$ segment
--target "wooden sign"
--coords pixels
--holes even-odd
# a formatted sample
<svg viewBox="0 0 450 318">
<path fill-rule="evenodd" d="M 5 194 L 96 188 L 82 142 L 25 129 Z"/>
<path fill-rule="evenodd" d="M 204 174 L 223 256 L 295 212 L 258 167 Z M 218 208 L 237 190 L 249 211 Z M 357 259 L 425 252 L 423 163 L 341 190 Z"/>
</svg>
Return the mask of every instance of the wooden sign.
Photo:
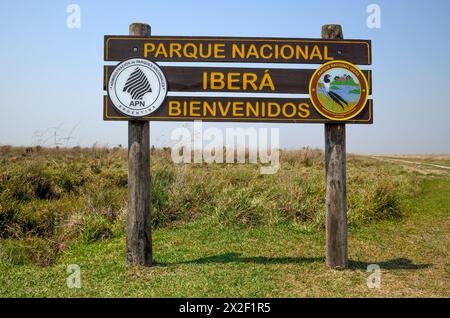
<svg viewBox="0 0 450 318">
<path fill-rule="evenodd" d="M 169 37 L 105 36 L 105 61 L 122 60 L 117 66 L 104 66 L 104 89 L 109 93 L 104 98 L 104 120 L 188 121 L 195 120 L 219 121 L 308 123 L 322 123 L 337 122 L 371 124 L 373 120 L 372 100 L 367 99 L 371 93 L 371 70 L 360 71 L 353 63 L 371 64 L 371 41 L 363 40 L 294 39 L 272 38 L 190 37 Z M 209 61 L 218 62 L 313 63 L 323 64 L 319 69 L 302 69 L 260 68 L 160 66 L 156 61 L 175 62 Z M 254 93 L 256 97 L 206 97 L 201 94 L 214 93 Z M 269 98 L 266 93 L 309 94 L 310 98 Z M 170 92 L 190 92 L 190 97 L 172 97 Z M 198 97 L 193 97 L 191 93 L 198 93 Z"/>
<path fill-rule="evenodd" d="M 316 69 L 289 69 L 267 68 L 241 68 L 219 67 L 190 67 L 168 66 L 160 66 L 160 67 L 166 78 L 168 85 L 168 90 L 172 92 L 225 92 L 266 93 L 276 93 L 309 94 L 309 82 Z M 114 69 L 114 66 L 104 66 L 104 89 L 106 90 L 110 76 Z M 368 82 L 369 88 L 369 94 L 371 94 L 371 70 L 364 70 L 363 73 Z"/>
<path fill-rule="evenodd" d="M 329 268 L 341 268 L 348 267 L 346 172 L 346 123 L 369 124 L 373 122 L 373 103 L 369 96 L 371 92 L 371 71 L 361 71 L 355 64 L 371 65 L 371 42 L 367 40 L 344 40 L 341 25 L 323 25 L 321 39 L 246 38 L 220 37 L 175 37 L 151 36 L 149 24 L 132 23 L 129 29 L 130 36 L 105 36 L 104 61 L 121 61 L 118 65 L 104 67 L 104 89 L 108 92 L 103 97 L 104 120 L 128 120 L 128 207 L 126 233 L 126 252 L 128 264 L 152 266 L 150 154 L 149 121 L 190 121 L 194 120 L 240 122 L 324 123 L 325 130 L 326 222 L 326 263 Z M 316 69 L 238 68 L 159 66 L 158 61 L 169 62 L 218 62 L 322 64 Z M 268 97 L 268 93 L 309 94 L 309 98 Z M 237 93 L 232 97 L 204 96 L 209 93 Z M 190 92 L 189 96 L 173 96 L 175 92 Z M 254 93 L 254 97 L 245 96 L 241 93 Z"/>
<path fill-rule="evenodd" d="M 345 60 L 354 64 L 365 65 L 371 65 L 371 40 L 336 40 L 314 39 L 270 38 L 207 37 L 186 37 L 164 36 L 141 37 L 125 36 L 115 36 L 107 35 L 104 39 L 104 61 L 120 61 L 131 58 L 145 58 L 153 61 L 176 62 L 229 62 L 252 63 L 286 63 L 309 64 L 320 64 L 335 60 Z"/>
<path fill-rule="evenodd" d="M 291 123 L 324 123 L 331 122 L 331 120 L 319 113 L 312 104 L 310 99 L 304 98 L 266 98 L 236 97 L 201 97 L 167 96 L 162 105 L 155 111 L 145 116 L 143 116 L 138 120 L 153 121 L 191 121 L 195 120 L 225 122 L 268 122 Z M 108 96 L 104 96 L 104 120 L 135 120 L 131 109 L 125 109 L 119 112 L 112 104 L 111 100 Z M 372 100 L 368 100 L 363 110 L 345 122 L 355 124 L 369 124 L 373 123 L 373 109 Z"/>
</svg>

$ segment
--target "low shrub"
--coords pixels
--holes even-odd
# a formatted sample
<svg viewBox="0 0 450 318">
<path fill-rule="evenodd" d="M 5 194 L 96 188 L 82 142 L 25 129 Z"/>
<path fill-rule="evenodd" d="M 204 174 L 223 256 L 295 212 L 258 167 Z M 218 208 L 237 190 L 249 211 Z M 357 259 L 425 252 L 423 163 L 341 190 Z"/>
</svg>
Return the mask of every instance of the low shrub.
<svg viewBox="0 0 450 318">
<path fill-rule="evenodd" d="M 59 250 L 58 244 L 47 239 L 36 237 L 24 237 L 20 239 L 3 239 L 0 245 L 0 256 L 1 258 L 10 262 L 15 265 L 27 265 L 31 264 L 39 266 L 49 266 L 54 262 L 57 257 Z"/>
<path fill-rule="evenodd" d="M 107 149 L 96 148 L 54 149 L 42 148 L 30 150 L 2 146 L 0 152 L 5 167 L 0 173 L 0 221 L 1 257 L 18 264 L 48 265 L 75 240 L 90 243 L 111 238 L 124 232 L 125 227 L 127 196 L 127 151 L 121 148 Z M 295 223 L 323 228 L 325 223 L 325 186 L 323 166 L 323 151 L 306 148 L 300 151 L 281 151 L 281 168 L 274 175 L 260 175 L 259 165 L 247 164 L 173 164 L 170 160 L 170 149 L 152 149 L 151 173 L 152 199 L 152 226 L 157 227 L 168 226 L 206 217 L 217 223 L 238 225 L 249 227 L 264 224 Z M 413 192 L 416 187 L 406 176 L 392 171 L 392 167 L 364 157 L 349 156 L 347 170 L 348 217 L 350 226 L 356 226 L 370 222 L 403 216 L 402 201 Z"/>
<path fill-rule="evenodd" d="M 92 243 L 101 240 L 105 240 L 113 237 L 112 223 L 104 217 L 95 214 L 93 215 L 86 215 L 83 220 L 83 224 L 81 236 L 81 240 L 86 243 Z"/>
</svg>

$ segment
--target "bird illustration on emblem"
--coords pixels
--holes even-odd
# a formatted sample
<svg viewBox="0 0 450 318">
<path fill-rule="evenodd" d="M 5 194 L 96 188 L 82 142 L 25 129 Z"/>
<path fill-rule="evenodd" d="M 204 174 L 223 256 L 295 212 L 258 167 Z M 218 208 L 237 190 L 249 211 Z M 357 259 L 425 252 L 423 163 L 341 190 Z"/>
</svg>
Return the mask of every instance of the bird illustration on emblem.
<svg viewBox="0 0 450 318">
<path fill-rule="evenodd" d="M 345 110 L 345 106 L 348 106 L 348 102 L 343 99 L 340 95 L 334 92 L 330 89 L 331 83 L 330 77 L 332 77 L 328 74 L 326 74 L 323 79 L 325 89 L 328 96 L 344 110 Z"/>
</svg>

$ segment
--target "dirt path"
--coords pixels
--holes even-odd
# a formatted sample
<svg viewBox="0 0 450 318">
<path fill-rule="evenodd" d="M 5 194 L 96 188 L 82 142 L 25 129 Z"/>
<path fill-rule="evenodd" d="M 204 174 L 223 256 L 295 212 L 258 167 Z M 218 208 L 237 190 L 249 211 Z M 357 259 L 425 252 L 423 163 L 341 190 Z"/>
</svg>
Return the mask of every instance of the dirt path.
<svg viewBox="0 0 450 318">
<path fill-rule="evenodd" d="M 450 170 L 450 166 L 442 165 L 435 164 L 426 162 L 414 161 L 402 159 L 388 157 L 378 156 L 371 156 L 371 158 L 383 161 L 391 162 L 400 164 L 404 164 L 402 166 L 408 169 L 408 170 L 413 170 L 422 173 L 437 173 L 443 175 L 449 175 Z M 410 168 L 412 165 L 416 166 L 412 169 Z M 426 168 L 422 166 L 426 166 Z M 427 167 L 431 167 L 431 169 L 429 168 Z"/>
</svg>

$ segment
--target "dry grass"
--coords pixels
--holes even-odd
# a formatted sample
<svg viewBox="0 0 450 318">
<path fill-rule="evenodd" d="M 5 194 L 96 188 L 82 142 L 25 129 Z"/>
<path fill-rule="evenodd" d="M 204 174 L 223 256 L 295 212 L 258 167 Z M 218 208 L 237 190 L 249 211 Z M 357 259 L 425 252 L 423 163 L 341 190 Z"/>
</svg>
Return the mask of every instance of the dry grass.
<svg viewBox="0 0 450 318">
<path fill-rule="evenodd" d="M 152 149 L 154 248 L 155 268 L 125 267 L 124 250 L 125 238 L 123 234 L 127 184 L 126 153 L 125 149 L 46 149 L 30 150 L 7 147 L 1 148 L 0 199 L 0 254 L 0 297 L 117 297 L 281 297 L 446 297 L 450 295 L 449 239 L 450 191 L 448 180 L 441 175 L 411 174 L 402 163 L 386 162 L 361 156 L 348 156 L 349 249 L 350 269 L 342 271 L 327 270 L 324 265 L 323 154 L 320 150 L 282 151 L 280 171 L 274 175 L 260 175 L 258 166 L 249 164 L 175 165 L 171 163 L 169 149 Z M 79 264 L 82 271 L 82 289 L 67 289 L 67 264 Z M 381 289 L 367 289 L 367 264 L 379 264 L 382 271 Z"/>
<path fill-rule="evenodd" d="M 63 148 L 19 147 L 1 146 L 0 151 L 0 161 L 3 167 L 0 177 L 0 236 L 5 240 L 0 251 L 2 257 L 18 264 L 30 262 L 41 265 L 49 265 L 76 240 L 87 243 L 114 238 L 123 234 L 127 195 L 127 151 L 121 148 Z M 239 225 L 243 227 L 288 223 L 323 228 L 324 224 L 324 193 L 323 154 L 321 150 L 306 148 L 301 150 L 281 152 L 281 168 L 275 175 L 261 175 L 257 164 L 172 164 L 169 148 L 161 149 L 152 148 L 152 221 L 154 227 L 168 227 L 205 218 L 212 224 Z M 417 188 L 406 176 L 398 175 L 392 176 L 394 170 L 372 160 L 356 156 L 349 156 L 348 165 L 349 209 L 348 213 L 350 226 L 356 226 L 377 220 L 402 217 L 400 201 Z M 33 258 L 33 248 L 47 256 L 45 261 Z M 23 242 L 34 242 L 30 246 Z"/>
</svg>

